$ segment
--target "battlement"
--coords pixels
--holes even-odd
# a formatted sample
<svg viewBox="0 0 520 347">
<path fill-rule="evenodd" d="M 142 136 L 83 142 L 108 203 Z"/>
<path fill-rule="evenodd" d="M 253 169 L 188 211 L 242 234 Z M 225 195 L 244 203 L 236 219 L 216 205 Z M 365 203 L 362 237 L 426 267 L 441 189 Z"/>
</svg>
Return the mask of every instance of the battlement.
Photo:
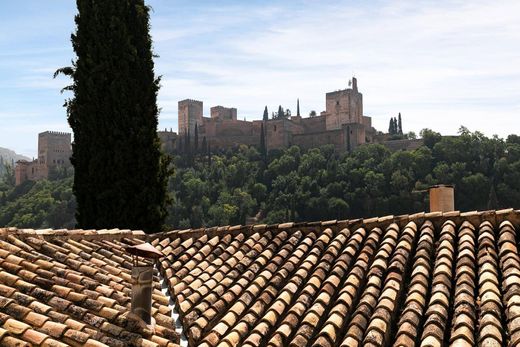
<svg viewBox="0 0 520 347">
<path fill-rule="evenodd" d="M 185 99 L 178 102 L 179 106 L 184 105 L 193 104 L 197 104 L 202 105 L 203 103 L 203 102 L 198 100 L 192 99 Z"/>
<path fill-rule="evenodd" d="M 71 136 L 71 133 L 56 131 L 44 131 L 46 132 L 39 133 L 40 138 L 41 137 L 46 135 L 63 136 Z"/>
</svg>

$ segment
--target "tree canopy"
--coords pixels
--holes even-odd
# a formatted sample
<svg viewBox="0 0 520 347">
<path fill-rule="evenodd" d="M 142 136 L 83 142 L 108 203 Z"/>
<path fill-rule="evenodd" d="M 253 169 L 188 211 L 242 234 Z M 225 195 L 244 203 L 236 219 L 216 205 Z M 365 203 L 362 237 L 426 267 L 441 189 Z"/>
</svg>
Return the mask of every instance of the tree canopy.
<svg viewBox="0 0 520 347">
<path fill-rule="evenodd" d="M 413 151 L 392 152 L 382 145 L 372 144 L 360 146 L 351 153 L 337 153 L 331 145 L 304 151 L 297 147 L 280 150 L 270 150 L 265 159 L 258 149 L 243 145 L 236 148 L 212 153 L 210 159 L 207 152 L 192 156 L 192 162 L 186 161 L 185 155 L 174 154 L 173 175 L 168 187 L 174 201 L 168 211 L 167 223 L 170 228 L 194 228 L 204 226 L 244 224 L 247 217 L 259 216 L 258 223 L 339 219 L 405 214 L 429 210 L 428 195 L 419 192 L 434 184 L 455 184 L 455 207 L 462 211 L 520 207 L 520 137 L 511 134 L 506 140 L 495 137 L 488 138 L 478 132 L 471 132 L 462 127 L 458 137 L 443 137 L 429 129 L 421 131 L 425 145 Z M 55 226 L 45 211 L 59 211 L 53 207 L 62 204 L 73 206 L 69 195 L 61 195 L 73 183 L 69 178 L 49 183 L 28 183 L 16 188 L 0 182 L 0 216 L 8 216 L 0 221 L 6 225 L 16 225 L 20 227 L 40 227 Z M 71 212 L 61 220 L 70 220 Z"/>
</svg>

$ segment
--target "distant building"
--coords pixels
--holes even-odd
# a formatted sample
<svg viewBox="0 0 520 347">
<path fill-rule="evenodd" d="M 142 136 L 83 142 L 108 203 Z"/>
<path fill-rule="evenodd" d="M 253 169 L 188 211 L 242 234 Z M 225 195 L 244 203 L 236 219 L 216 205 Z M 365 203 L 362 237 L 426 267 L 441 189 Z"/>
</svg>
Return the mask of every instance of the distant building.
<svg viewBox="0 0 520 347">
<path fill-rule="evenodd" d="M 203 117 L 203 102 L 190 99 L 179 101 L 178 106 L 178 133 L 179 137 L 189 136 L 193 142 L 196 126 L 200 142 L 204 137 L 213 149 L 222 149 L 236 146 L 241 144 L 260 145 L 261 127 L 263 123 L 267 149 L 282 148 L 297 145 L 303 148 L 310 148 L 331 143 L 339 150 L 349 151 L 362 144 L 373 142 L 376 131 L 371 124 L 371 118 L 363 115 L 363 100 L 362 95 L 358 90 L 356 78 L 352 78 L 350 88 L 333 92 L 326 94 L 326 109 L 319 116 L 309 117 L 301 117 L 299 113 L 299 105 L 297 115 L 273 119 L 248 121 L 237 119 L 237 109 L 218 106 L 212 107 L 210 111 L 210 117 Z M 172 139 L 178 140 L 172 135 L 168 136 L 165 132 L 159 132 L 160 138 L 171 142 L 162 148 L 171 148 Z"/>
<path fill-rule="evenodd" d="M 48 131 L 38 134 L 38 158 L 31 161 L 21 160 L 16 162 L 15 174 L 17 186 L 27 180 L 37 180 L 49 178 L 49 172 L 54 168 L 63 167 L 67 168 L 71 166 L 70 159 L 72 154 L 71 143 L 71 134 L 62 132 Z"/>
</svg>

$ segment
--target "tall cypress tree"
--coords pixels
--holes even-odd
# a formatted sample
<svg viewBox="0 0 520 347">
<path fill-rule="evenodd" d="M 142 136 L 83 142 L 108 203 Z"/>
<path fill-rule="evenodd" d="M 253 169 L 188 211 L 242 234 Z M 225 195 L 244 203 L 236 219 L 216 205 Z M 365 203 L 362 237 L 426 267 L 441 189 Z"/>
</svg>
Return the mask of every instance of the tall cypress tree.
<svg viewBox="0 0 520 347">
<path fill-rule="evenodd" d="M 261 123 L 260 142 L 260 152 L 264 158 L 264 160 L 267 152 L 265 137 L 264 125 L 265 124 Z"/>
<path fill-rule="evenodd" d="M 194 141 L 194 154 L 197 154 L 198 152 L 198 140 L 199 136 L 198 131 L 198 125 L 196 122 L 195 126 Z"/>
<path fill-rule="evenodd" d="M 208 166 L 211 166 L 212 161 L 210 160 L 212 160 L 211 157 L 211 149 L 209 141 L 208 142 Z"/>
<path fill-rule="evenodd" d="M 297 116 L 300 117 L 300 110 L 299 97 L 297 100 Z"/>
<path fill-rule="evenodd" d="M 285 117 L 285 114 L 283 109 L 281 105 L 279 105 L 277 117 L 279 119 L 281 119 Z"/>
<path fill-rule="evenodd" d="M 207 141 L 205 136 L 204 136 L 202 141 L 201 150 L 201 154 L 203 157 L 207 151 Z"/>
<path fill-rule="evenodd" d="M 403 134 L 402 125 L 401 113 L 399 111 L 398 118 L 398 134 L 402 135 Z"/>
<path fill-rule="evenodd" d="M 268 121 L 268 109 L 266 105 L 264 110 L 263 117 L 263 121 Z"/>
<path fill-rule="evenodd" d="M 59 69 L 56 74 L 62 73 L 71 76 L 73 84 L 65 89 L 73 92 L 74 96 L 66 102 L 68 121 L 74 133 L 73 153 L 71 161 L 75 168 L 73 189 L 77 202 L 76 216 L 78 225 L 83 228 L 118 228 L 141 229 L 147 232 L 156 232 L 162 229 L 168 201 L 167 188 L 169 158 L 160 153 L 160 139 L 157 135 L 158 109 L 156 102 L 160 79 L 155 76 L 152 49 L 152 42 L 149 32 L 149 9 L 142 0 L 76 0 L 78 12 L 75 18 L 76 32 L 72 34 L 71 39 L 76 58 L 72 67 Z"/>
</svg>

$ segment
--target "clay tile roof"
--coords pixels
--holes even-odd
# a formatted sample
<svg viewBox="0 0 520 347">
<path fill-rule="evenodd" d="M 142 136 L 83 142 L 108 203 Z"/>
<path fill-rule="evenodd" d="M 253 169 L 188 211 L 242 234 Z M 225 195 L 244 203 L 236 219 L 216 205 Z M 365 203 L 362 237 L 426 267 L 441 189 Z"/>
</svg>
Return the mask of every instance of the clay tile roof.
<svg viewBox="0 0 520 347">
<path fill-rule="evenodd" d="M 169 231 L 152 235 L 126 230 L 36 230 L 0 229 L 0 345 L 176 346 L 179 341 L 190 346 L 400 346 L 516 346 L 520 344 L 520 253 L 517 240 L 520 227 L 520 211 L 509 209 L 500 211 L 431 213 L 319 222 L 221 227 Z M 156 322 L 154 330 L 141 325 L 130 315 L 132 258 L 127 249 L 141 249 L 146 241 L 151 244 L 144 248 L 158 257 L 154 285 L 152 314 Z M 160 290 L 163 279 L 171 299 Z"/>
<path fill-rule="evenodd" d="M 161 291 L 158 273 L 154 276 L 154 283 L 152 311 L 156 324 L 154 328 L 146 327 L 130 315 L 132 258 L 125 252 L 125 247 L 142 244 L 146 234 L 139 231 L 117 230 L 84 231 L 80 230 L 21 230 L 10 228 L 0 230 L 0 346 L 30 346 L 34 345 L 67 346 L 178 346 L 179 339 L 168 303 L 168 299 Z"/>
<path fill-rule="evenodd" d="M 165 255 L 157 263 L 175 303 L 185 335 L 190 346 L 442 346 L 489 346 L 520 345 L 520 254 L 517 243 L 520 226 L 520 211 L 509 209 L 502 211 L 430 213 L 352 220 L 244 226 L 175 231 L 152 235 L 148 241 Z"/>
</svg>

